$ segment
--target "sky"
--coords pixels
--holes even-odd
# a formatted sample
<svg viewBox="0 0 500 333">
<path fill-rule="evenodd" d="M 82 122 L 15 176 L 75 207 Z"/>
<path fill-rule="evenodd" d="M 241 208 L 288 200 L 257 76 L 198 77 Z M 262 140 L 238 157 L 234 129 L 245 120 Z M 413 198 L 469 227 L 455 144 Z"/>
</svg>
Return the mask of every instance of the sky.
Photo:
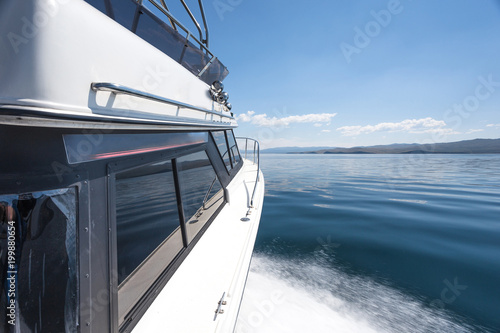
<svg viewBox="0 0 500 333">
<path fill-rule="evenodd" d="M 239 124 L 236 135 L 257 138 L 264 148 L 287 146 L 315 146 L 346 147 L 398 143 L 425 143 L 448 142 L 480 138 L 500 138 L 500 0 L 384 0 L 380 1 L 316 0 L 305 2 L 278 0 L 205 0 L 204 4 L 210 30 L 210 49 L 231 71 L 224 83 Z M 175 8 L 170 8 L 177 17 Z"/>
</svg>

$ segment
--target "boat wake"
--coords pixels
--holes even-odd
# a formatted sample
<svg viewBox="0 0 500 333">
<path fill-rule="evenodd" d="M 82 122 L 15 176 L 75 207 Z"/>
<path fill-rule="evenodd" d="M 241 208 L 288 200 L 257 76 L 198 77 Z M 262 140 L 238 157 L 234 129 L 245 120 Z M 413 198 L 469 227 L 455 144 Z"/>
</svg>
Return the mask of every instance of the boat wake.
<svg viewBox="0 0 500 333">
<path fill-rule="evenodd" d="M 297 332 L 464 332 L 478 331 L 478 327 L 472 327 L 442 310 L 430 308 L 414 297 L 366 278 L 353 276 L 324 264 L 315 257 L 310 260 L 294 259 L 285 259 L 263 254 L 256 254 L 254 256 L 236 328 L 236 333 Z"/>
</svg>

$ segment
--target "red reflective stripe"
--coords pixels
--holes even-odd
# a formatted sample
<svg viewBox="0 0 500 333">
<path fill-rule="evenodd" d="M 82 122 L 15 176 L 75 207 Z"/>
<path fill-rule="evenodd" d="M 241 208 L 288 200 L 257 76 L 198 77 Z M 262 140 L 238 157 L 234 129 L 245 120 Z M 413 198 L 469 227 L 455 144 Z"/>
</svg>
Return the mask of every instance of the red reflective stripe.
<svg viewBox="0 0 500 333">
<path fill-rule="evenodd" d="M 143 148 L 131 150 L 114 152 L 97 154 L 92 157 L 93 158 L 90 158 L 95 160 L 108 158 L 115 157 L 125 156 L 137 154 L 162 150 L 181 147 L 195 144 L 204 143 L 205 141 L 201 140 L 203 141 L 191 142 L 186 144 L 172 145 L 161 146 L 148 148 Z"/>
</svg>

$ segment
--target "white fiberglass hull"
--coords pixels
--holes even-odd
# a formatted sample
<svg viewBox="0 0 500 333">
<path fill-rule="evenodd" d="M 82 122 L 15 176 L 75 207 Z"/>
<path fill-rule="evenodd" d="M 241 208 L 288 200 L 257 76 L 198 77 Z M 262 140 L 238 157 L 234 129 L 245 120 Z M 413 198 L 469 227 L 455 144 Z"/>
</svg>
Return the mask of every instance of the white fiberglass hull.
<svg viewBox="0 0 500 333">
<path fill-rule="evenodd" d="M 91 84 L 97 82 L 110 82 L 205 109 L 217 111 L 226 116 L 231 115 L 210 97 L 208 85 L 196 77 L 180 64 L 158 49 L 83 1 L 51 0 L 28 0 L 24 1 L 0 1 L 0 31 L 7 32 L 0 39 L 0 110 L 5 109 L 35 112 L 41 116 L 93 117 L 103 120 L 168 120 L 185 118 L 214 124 L 223 121 L 227 127 L 228 118 L 126 95 L 92 90 Z M 235 127 L 237 123 L 233 120 L 229 125 Z M 7 123 L 2 116 L 0 122 Z"/>
</svg>

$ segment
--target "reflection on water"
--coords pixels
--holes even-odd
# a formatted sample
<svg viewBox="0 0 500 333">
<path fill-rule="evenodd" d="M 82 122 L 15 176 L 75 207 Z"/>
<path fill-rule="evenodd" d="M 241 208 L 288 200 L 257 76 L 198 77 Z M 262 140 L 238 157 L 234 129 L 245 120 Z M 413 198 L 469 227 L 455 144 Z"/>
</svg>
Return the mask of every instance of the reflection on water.
<svg viewBox="0 0 500 333">
<path fill-rule="evenodd" d="M 295 328 L 310 323 L 317 313 L 323 313 L 316 323 L 319 331 L 368 331 L 426 331 L 481 331 L 483 326 L 494 332 L 500 330 L 500 291 L 498 287 L 500 246 L 500 155 L 262 155 L 262 167 L 266 177 L 266 198 L 256 248 L 258 258 L 252 267 L 247 289 L 243 308 L 248 316 L 256 310 L 255 302 L 269 300 L 271 291 L 292 285 L 296 291 L 270 316 L 270 328 L 263 323 L 256 332 L 285 331 L 296 332 Z M 279 309 L 289 312 L 291 320 L 279 320 Z M 248 322 L 240 328 L 252 332 L 252 327 Z M 297 276 L 285 275 L 302 270 L 304 274 Z M 262 284 L 275 286 L 266 289 Z M 260 281 L 260 286 L 251 281 Z"/>
</svg>

